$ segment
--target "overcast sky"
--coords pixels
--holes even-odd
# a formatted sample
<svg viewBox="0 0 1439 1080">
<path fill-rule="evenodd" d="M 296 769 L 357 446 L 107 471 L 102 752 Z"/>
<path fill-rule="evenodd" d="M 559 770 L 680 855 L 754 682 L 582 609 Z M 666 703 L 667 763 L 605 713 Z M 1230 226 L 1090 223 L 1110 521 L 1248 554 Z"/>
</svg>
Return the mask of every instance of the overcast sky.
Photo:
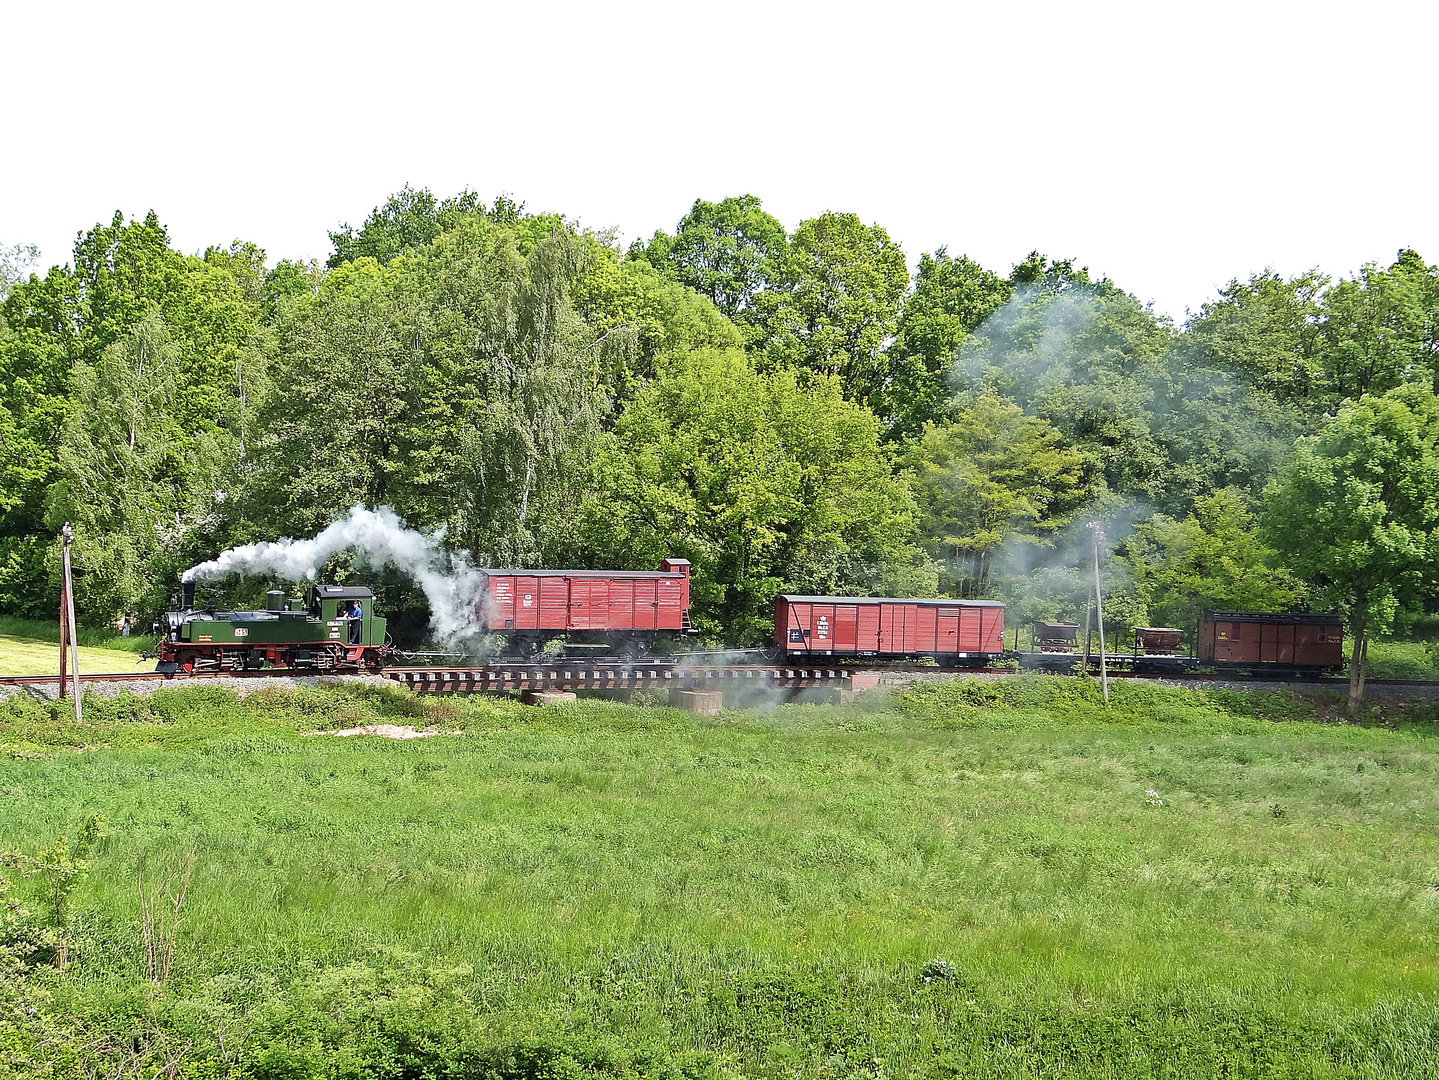
<svg viewBox="0 0 1439 1080">
<path fill-rule="evenodd" d="M 911 259 L 942 245 L 1004 273 L 1034 247 L 1054 257 L 1073 257 L 1180 320 L 1230 279 L 1270 266 L 1288 275 L 1313 267 L 1342 276 L 1409 245 L 1439 263 L 1433 70 L 1439 6 L 1385 2 L 913 3 L 435 3 L 84 3 L 7 5 L 0 27 L 7 87 L 0 172 L 0 244 L 38 243 L 45 264 L 68 261 L 75 234 L 114 214 L 157 211 L 177 247 L 189 252 L 242 237 L 277 258 L 325 257 L 328 228 L 356 223 L 401 185 L 515 195 L 532 210 L 560 211 L 591 227 L 616 226 L 625 241 L 673 225 L 695 199 L 753 193 L 788 227 L 826 210 L 851 211 L 886 228 Z"/>
</svg>

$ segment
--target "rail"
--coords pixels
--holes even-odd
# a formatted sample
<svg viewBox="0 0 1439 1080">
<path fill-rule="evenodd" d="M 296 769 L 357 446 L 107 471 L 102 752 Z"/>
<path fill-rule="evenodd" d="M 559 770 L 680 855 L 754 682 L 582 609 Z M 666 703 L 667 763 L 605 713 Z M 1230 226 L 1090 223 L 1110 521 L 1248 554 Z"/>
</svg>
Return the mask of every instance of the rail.
<svg viewBox="0 0 1439 1080">
<path fill-rule="evenodd" d="M 599 664 L 597 663 L 509 663 L 468 666 L 425 666 L 389 668 L 375 675 L 280 668 L 244 671 L 174 672 L 141 671 L 81 674 L 83 684 L 165 683 L 172 684 L 218 679 L 264 680 L 270 678 L 381 678 L 419 692 L 476 692 L 518 690 L 586 690 L 685 689 L 738 690 L 746 687 L 784 689 L 835 687 L 848 690 L 866 689 L 893 680 L 885 676 L 923 673 L 942 678 L 961 678 L 969 676 L 1007 677 L 1024 673 L 1016 669 L 953 670 L 918 664 L 859 665 L 702 665 L 655 662 Z M 1173 671 L 1163 672 L 1110 672 L 1110 678 L 1180 682 L 1273 683 L 1346 687 L 1348 677 L 1273 672 L 1257 673 Z M 37 675 L 0 675 L 0 687 L 55 685 L 57 674 Z M 1439 687 L 1439 681 L 1369 678 L 1366 686 Z"/>
</svg>

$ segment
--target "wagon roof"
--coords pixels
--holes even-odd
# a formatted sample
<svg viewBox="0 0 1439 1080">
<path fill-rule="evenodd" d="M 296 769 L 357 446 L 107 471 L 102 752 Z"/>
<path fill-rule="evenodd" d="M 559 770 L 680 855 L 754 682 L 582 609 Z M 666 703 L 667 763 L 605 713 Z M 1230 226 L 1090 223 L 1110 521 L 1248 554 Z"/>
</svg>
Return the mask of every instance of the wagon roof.
<svg viewBox="0 0 1439 1080">
<path fill-rule="evenodd" d="M 677 571 L 579 570 L 552 570 L 500 569 L 482 569 L 480 572 L 488 576 L 509 577 L 555 577 L 578 578 L 623 579 L 669 579 L 685 576 Z M 681 560 L 671 560 L 677 564 Z"/>
<path fill-rule="evenodd" d="M 1263 622 L 1267 623 L 1339 625 L 1342 621 L 1341 616 L 1335 613 L 1270 613 L 1235 611 L 1210 611 L 1203 613 L 1207 619 L 1235 622 Z"/>
<path fill-rule="evenodd" d="M 851 604 L 912 604 L 924 606 L 1004 608 L 1004 602 L 989 600 L 930 598 L 849 597 L 800 595 L 792 594 L 782 594 L 777 598 L 789 602 Z"/>
</svg>

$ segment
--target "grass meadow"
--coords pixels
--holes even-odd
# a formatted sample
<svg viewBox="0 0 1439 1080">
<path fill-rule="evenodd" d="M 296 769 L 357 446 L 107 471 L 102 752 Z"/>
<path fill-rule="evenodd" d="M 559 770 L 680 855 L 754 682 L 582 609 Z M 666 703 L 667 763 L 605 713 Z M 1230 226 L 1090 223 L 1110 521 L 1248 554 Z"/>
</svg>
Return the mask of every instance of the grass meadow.
<svg viewBox="0 0 1439 1080">
<path fill-rule="evenodd" d="M 59 666 L 59 623 L 0 617 L 0 675 L 40 675 L 57 673 Z M 100 629 L 81 627 L 78 633 L 78 654 L 81 672 L 93 673 L 135 670 L 140 650 L 153 646 L 154 637 L 120 636 L 108 628 Z"/>
<path fill-rule="evenodd" d="M 1333 711 L 1298 697 L 1116 685 L 1111 710 L 1083 680 L 1038 678 L 940 683 L 843 707 L 787 706 L 700 719 L 675 710 L 593 701 L 534 710 L 502 699 L 419 698 L 392 688 L 330 687 L 235 697 L 207 687 L 89 702 L 83 729 L 50 705 L 19 698 L 0 703 L 0 850 L 88 863 L 81 873 L 8 871 L 12 898 L 35 914 L 4 924 L 23 960 L 0 995 L 0 1075 L 247 1077 L 1433 1077 L 1439 1057 L 1439 748 L 1431 712 L 1396 707 L 1359 725 L 1318 722 Z M 457 733 L 402 742 L 305 734 L 372 721 Z M 95 814 L 104 815 L 89 851 L 74 846 Z M 190 870 L 174 932 L 169 915 Z M 173 939 L 168 976 L 155 964 Z"/>
</svg>

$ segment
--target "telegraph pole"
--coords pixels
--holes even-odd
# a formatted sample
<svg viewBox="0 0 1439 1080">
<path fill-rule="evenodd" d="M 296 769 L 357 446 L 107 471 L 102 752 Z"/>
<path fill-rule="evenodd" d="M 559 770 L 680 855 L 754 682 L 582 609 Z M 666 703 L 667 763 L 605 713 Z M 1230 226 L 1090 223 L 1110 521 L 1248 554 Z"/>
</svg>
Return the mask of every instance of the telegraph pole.
<svg viewBox="0 0 1439 1080">
<path fill-rule="evenodd" d="M 70 547 L 73 539 L 73 530 L 67 521 L 62 530 L 63 549 L 62 560 L 61 659 L 60 684 L 60 696 L 64 698 L 66 687 L 66 648 L 67 642 L 69 647 L 75 718 L 76 725 L 82 723 L 82 708 L 77 643 L 76 621 Z"/>
<path fill-rule="evenodd" d="M 1100 589 L 1099 564 L 1099 552 L 1100 542 L 1103 537 L 1101 522 L 1092 520 L 1087 527 L 1091 530 L 1093 543 L 1094 592 L 1099 635 L 1099 649 L 1102 689 L 1105 702 L 1109 703 L 1107 679 L 1106 652 L 1102 608 L 1102 597 Z"/>
<path fill-rule="evenodd" d="M 69 637 L 68 608 L 68 588 L 69 584 L 68 563 L 69 528 L 68 522 L 61 536 L 64 542 L 64 553 L 62 557 L 62 567 L 59 614 L 59 698 L 63 700 L 67 695 Z"/>
</svg>

